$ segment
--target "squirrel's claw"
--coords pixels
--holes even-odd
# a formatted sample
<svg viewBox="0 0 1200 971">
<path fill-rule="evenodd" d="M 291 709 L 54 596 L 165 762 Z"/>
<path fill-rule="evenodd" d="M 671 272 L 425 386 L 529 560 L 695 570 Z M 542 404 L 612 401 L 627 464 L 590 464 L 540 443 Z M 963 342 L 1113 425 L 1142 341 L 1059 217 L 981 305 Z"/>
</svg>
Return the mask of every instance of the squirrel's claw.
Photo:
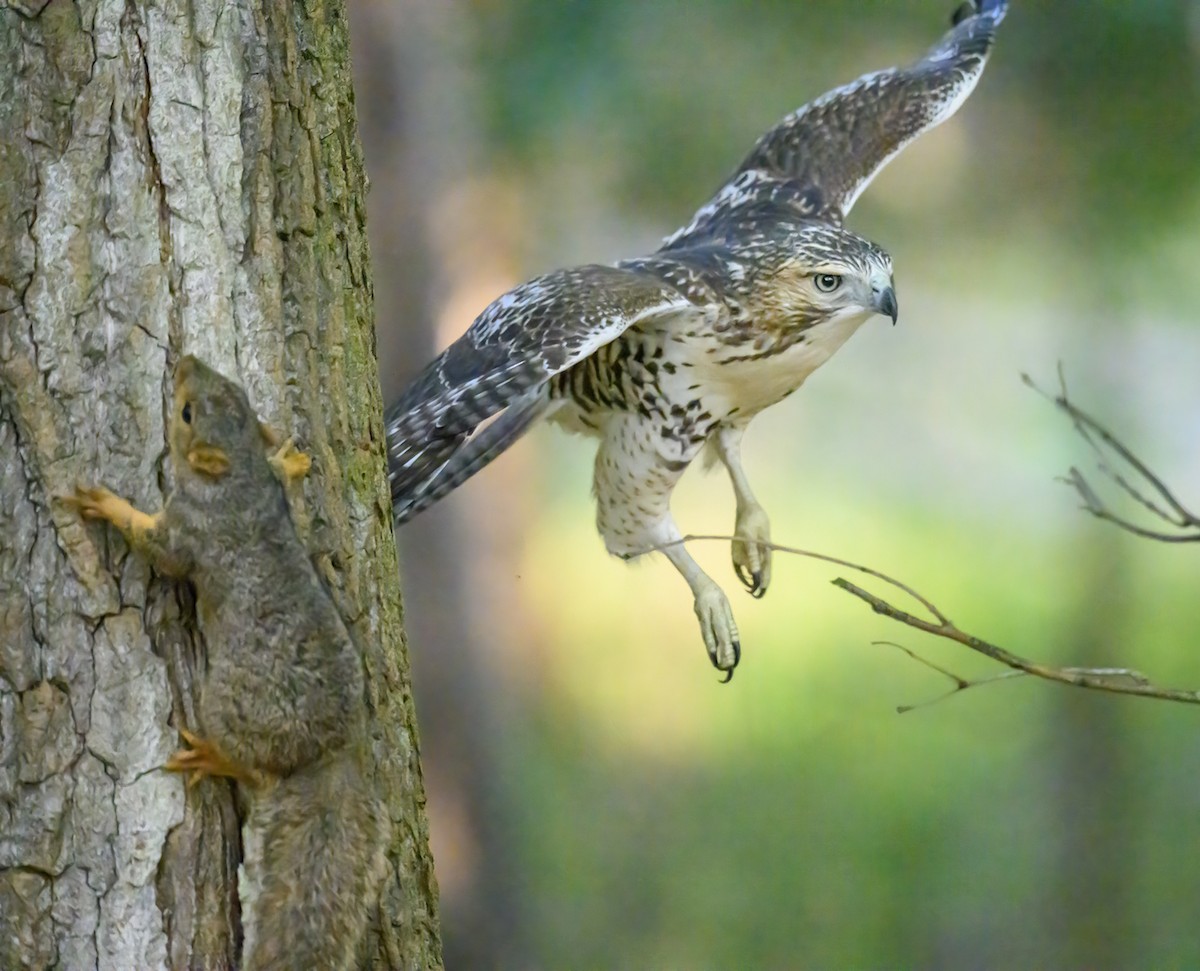
<svg viewBox="0 0 1200 971">
<path fill-rule="evenodd" d="M 295 445 L 294 438 L 288 438 L 269 459 L 270 463 L 275 470 L 278 477 L 286 484 L 304 478 L 312 468 L 312 459 L 308 453 L 298 450 Z"/>
<path fill-rule="evenodd" d="M 77 511 L 85 519 L 108 519 L 112 503 L 120 500 L 111 491 L 101 486 L 89 486 L 77 483 L 74 493 L 60 497 L 63 504 Z"/>
<path fill-rule="evenodd" d="M 259 785 L 264 781 L 261 773 L 241 765 L 227 756 L 214 744 L 190 732 L 182 727 L 180 733 L 190 748 L 178 750 L 162 767 L 169 771 L 190 773 L 187 782 L 189 788 L 193 787 L 205 776 L 229 777 L 250 785 Z"/>
<path fill-rule="evenodd" d="M 107 521 L 119 529 L 132 544 L 143 542 L 146 535 L 158 527 L 162 513 L 152 515 L 142 512 L 103 486 L 88 486 L 77 484 L 74 495 L 60 497 L 64 504 L 74 509 L 85 519 Z"/>
</svg>

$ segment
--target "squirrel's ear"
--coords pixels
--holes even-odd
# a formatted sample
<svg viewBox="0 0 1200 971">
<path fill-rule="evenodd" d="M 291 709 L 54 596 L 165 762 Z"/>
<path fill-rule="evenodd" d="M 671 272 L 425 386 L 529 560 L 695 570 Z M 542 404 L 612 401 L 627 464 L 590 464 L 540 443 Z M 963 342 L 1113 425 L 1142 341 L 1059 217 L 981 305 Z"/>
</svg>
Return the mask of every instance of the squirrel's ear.
<svg viewBox="0 0 1200 971">
<path fill-rule="evenodd" d="M 228 456 L 223 450 L 214 446 L 198 445 L 187 451 L 187 462 L 192 469 L 211 478 L 219 478 L 229 472 L 230 464 Z"/>
</svg>

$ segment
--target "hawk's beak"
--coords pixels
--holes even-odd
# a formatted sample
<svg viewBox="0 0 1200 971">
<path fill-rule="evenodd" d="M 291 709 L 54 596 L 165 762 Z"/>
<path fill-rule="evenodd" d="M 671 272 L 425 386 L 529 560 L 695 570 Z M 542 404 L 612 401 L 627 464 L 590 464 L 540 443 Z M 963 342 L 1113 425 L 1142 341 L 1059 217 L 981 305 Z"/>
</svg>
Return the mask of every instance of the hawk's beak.
<svg viewBox="0 0 1200 971">
<path fill-rule="evenodd" d="M 898 304 L 894 288 L 890 284 L 884 287 L 873 289 L 873 308 L 876 312 L 890 317 L 895 325 L 898 318 Z"/>
</svg>

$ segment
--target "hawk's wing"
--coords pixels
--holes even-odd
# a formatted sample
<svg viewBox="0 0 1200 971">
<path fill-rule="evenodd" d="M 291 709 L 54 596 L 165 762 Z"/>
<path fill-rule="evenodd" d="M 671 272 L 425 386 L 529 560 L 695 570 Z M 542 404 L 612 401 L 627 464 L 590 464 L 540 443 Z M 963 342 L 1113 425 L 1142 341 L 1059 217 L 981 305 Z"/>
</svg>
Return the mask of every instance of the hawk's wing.
<svg viewBox="0 0 1200 971">
<path fill-rule="evenodd" d="M 545 383 L 644 319 L 697 310 L 695 304 L 660 278 L 628 268 L 590 265 L 547 274 L 516 287 L 490 304 L 467 331 L 426 368 L 388 411 L 386 422 L 391 490 L 397 522 L 403 522 L 469 477 L 512 442 L 550 405 Z M 478 425 L 501 411 L 502 415 L 472 438 Z"/>
<path fill-rule="evenodd" d="M 919 60 L 909 66 L 872 73 L 828 93 L 794 112 L 764 135 L 717 196 L 697 213 L 691 224 L 668 239 L 665 246 L 688 245 L 689 238 L 748 201 L 766 197 L 780 200 L 812 217 L 840 224 L 864 189 L 880 171 L 905 146 L 952 115 L 972 91 L 983 70 L 998 26 L 1007 11 L 1008 0 L 980 0 L 978 4 L 964 3 L 955 15 L 952 28 Z"/>
<path fill-rule="evenodd" d="M 960 9 L 955 25 L 926 55 L 912 65 L 867 75 L 804 106 L 763 136 L 738 171 L 756 170 L 798 181 L 812 192 L 811 205 L 840 222 L 882 167 L 915 138 L 950 117 L 970 94 L 983 71 L 996 29 L 1007 11 L 1007 0 L 983 0 L 976 12 L 968 5 Z"/>
</svg>

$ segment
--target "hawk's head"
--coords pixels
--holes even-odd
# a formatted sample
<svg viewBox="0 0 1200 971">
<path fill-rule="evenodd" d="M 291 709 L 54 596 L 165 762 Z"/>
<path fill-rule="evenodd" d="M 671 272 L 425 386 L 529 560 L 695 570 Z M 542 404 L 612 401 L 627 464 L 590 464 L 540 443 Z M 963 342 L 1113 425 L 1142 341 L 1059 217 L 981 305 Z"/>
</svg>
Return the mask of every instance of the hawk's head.
<svg viewBox="0 0 1200 971">
<path fill-rule="evenodd" d="M 767 289 L 778 313 L 789 324 L 805 328 L 825 322 L 858 318 L 860 322 L 875 314 L 887 315 L 895 323 L 899 311 L 894 287 L 892 262 L 887 253 L 873 243 L 838 227 L 815 223 L 804 226 L 789 241 L 789 252 L 777 264 Z"/>
</svg>

